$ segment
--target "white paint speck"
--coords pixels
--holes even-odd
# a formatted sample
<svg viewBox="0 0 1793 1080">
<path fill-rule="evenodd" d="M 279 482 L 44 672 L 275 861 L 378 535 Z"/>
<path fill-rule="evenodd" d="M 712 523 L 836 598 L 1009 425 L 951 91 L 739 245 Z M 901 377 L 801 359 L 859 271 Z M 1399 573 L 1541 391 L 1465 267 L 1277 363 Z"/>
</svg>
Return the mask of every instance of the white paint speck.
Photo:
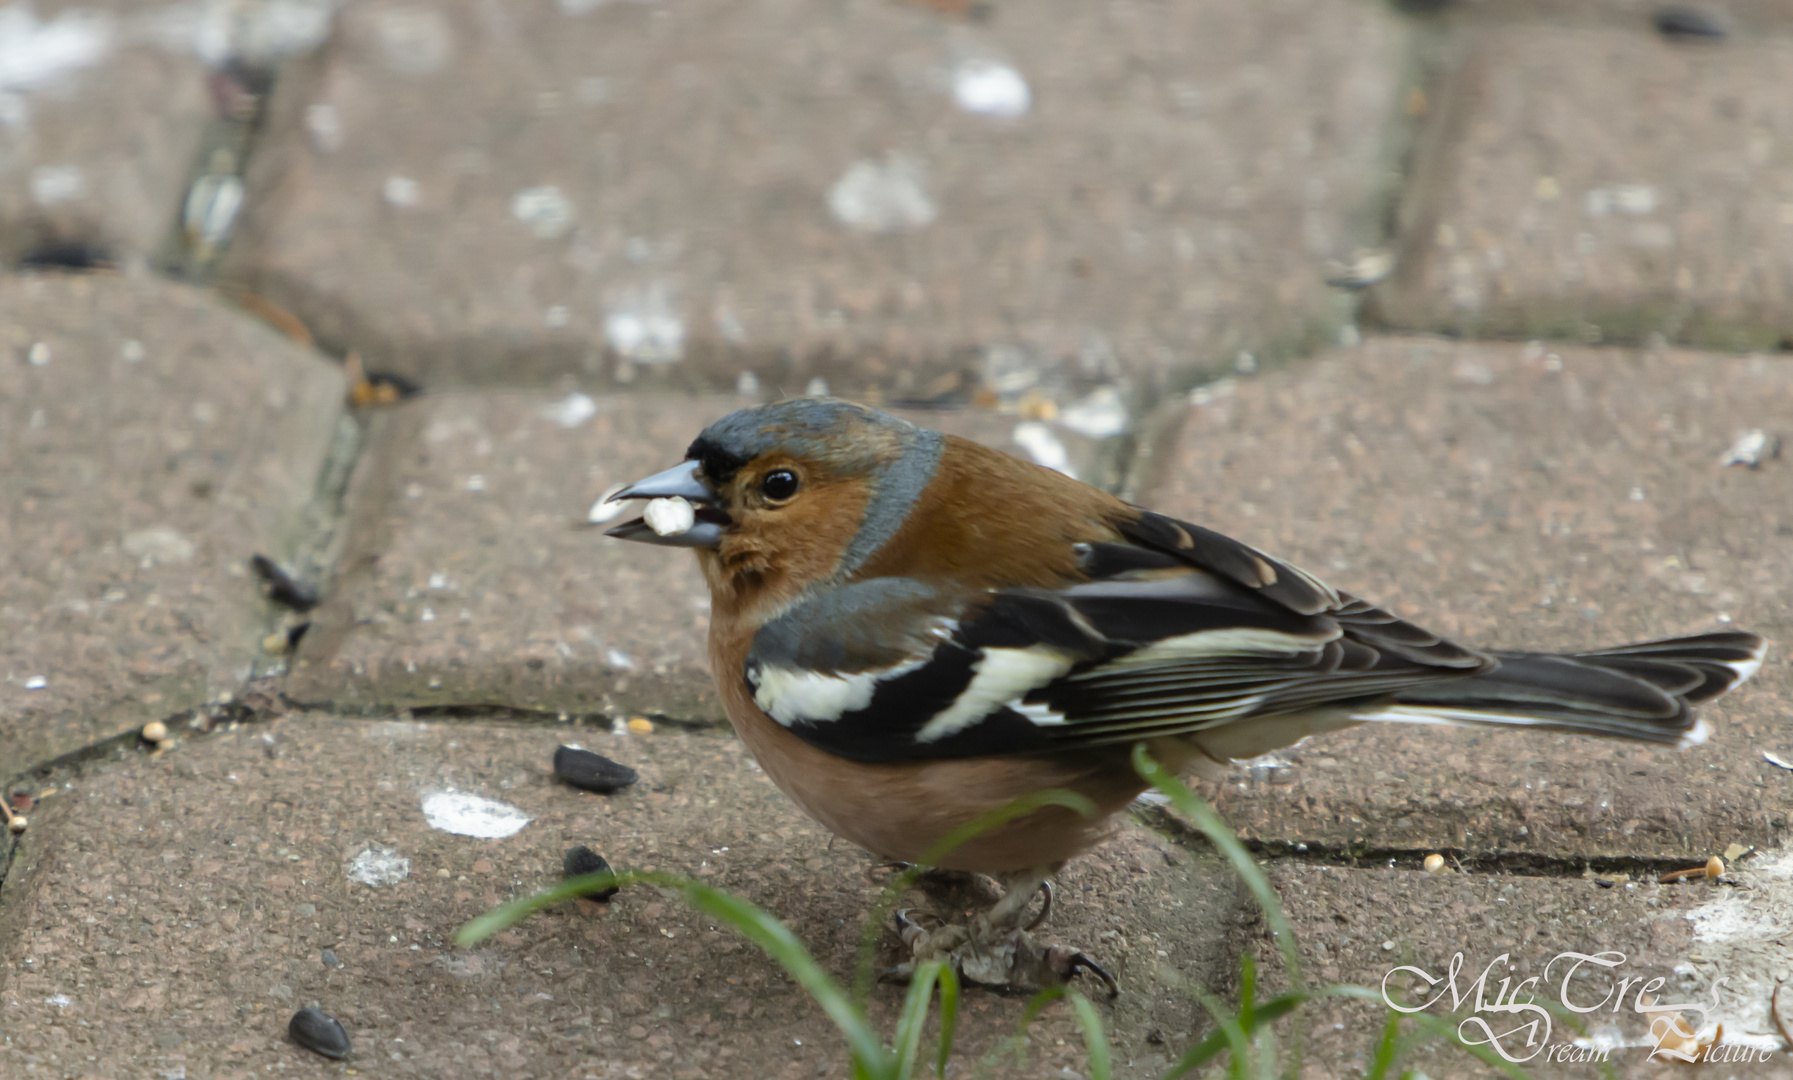
<svg viewBox="0 0 1793 1080">
<path fill-rule="evenodd" d="M 65 1008 L 72 1004 L 72 999 L 66 995 L 61 993 L 46 997 L 45 1003 L 60 1008 Z"/>
<path fill-rule="evenodd" d="M 40 367 L 46 366 L 50 363 L 52 356 L 51 350 L 48 344 L 44 342 L 37 342 L 29 347 L 27 354 L 27 361 L 31 366 Z"/>
<path fill-rule="evenodd" d="M 1125 431 L 1128 425 L 1128 412 L 1119 390 L 1112 387 L 1101 387 L 1064 409 L 1059 418 L 1063 426 L 1088 438 L 1103 439 L 1116 436 Z"/>
<path fill-rule="evenodd" d="M 304 125 L 315 147 L 321 152 L 330 153 L 340 149 L 343 141 L 343 132 L 338 112 L 332 105 L 325 103 L 314 103 L 307 107 L 304 117 Z"/>
<path fill-rule="evenodd" d="M 562 236 L 571 228 L 574 221 L 574 211 L 571 203 L 557 186 L 546 185 L 521 190 L 514 194 L 511 205 L 511 212 L 516 219 L 529 227 L 532 233 L 541 239 L 553 239 Z"/>
<path fill-rule="evenodd" d="M 604 323 L 606 338 L 610 346 L 622 359 L 631 363 L 654 364 L 673 363 L 682 359 L 686 325 L 675 309 L 670 292 L 665 286 L 656 284 L 643 288 L 624 289 L 615 294 L 608 305 Z"/>
<path fill-rule="evenodd" d="M 471 492 L 482 492 L 486 490 L 486 479 L 480 474 L 473 474 L 468 476 L 463 485 L 465 490 Z"/>
<path fill-rule="evenodd" d="M 594 400 L 588 395 L 581 392 L 573 392 L 563 399 L 547 407 L 543 411 L 546 417 L 563 428 L 571 429 L 579 426 L 597 414 L 598 408 Z"/>
<path fill-rule="evenodd" d="M 161 563 L 176 563 L 189 561 L 195 553 L 195 544 L 178 531 L 165 525 L 135 531 L 124 536 L 121 546 L 125 553 L 138 558 L 145 567 Z"/>
<path fill-rule="evenodd" d="M 415 207 L 420 201 L 421 189 L 417 181 L 407 177 L 395 175 L 387 178 L 382 187 L 383 198 L 389 205 L 399 208 Z"/>
<path fill-rule="evenodd" d="M 514 806 L 466 793 L 450 791 L 439 791 L 426 794 L 422 802 L 423 813 L 431 827 L 453 834 L 481 838 L 504 838 L 515 834 L 531 821 L 531 817 Z"/>
<path fill-rule="evenodd" d="M 620 670 L 633 670 L 635 666 L 633 659 L 625 652 L 614 648 L 608 648 L 605 654 L 605 659 L 608 666 Z"/>
<path fill-rule="evenodd" d="M 1023 449 L 1035 463 L 1073 477 L 1075 473 L 1070 464 L 1068 451 L 1063 443 L 1047 424 L 1035 421 L 1028 421 L 1016 425 L 1012 435 L 1012 441 Z"/>
<path fill-rule="evenodd" d="M 1753 469 L 1776 456 L 1779 448 L 1778 441 L 1761 429 L 1752 429 L 1741 434 L 1719 459 L 1720 466 L 1741 465 Z"/>
<path fill-rule="evenodd" d="M 432 607 L 425 607 L 419 612 L 418 621 L 427 623 L 435 621 L 436 616 Z"/>
<path fill-rule="evenodd" d="M 38 22 L 30 3 L 16 3 L 0 8 L 0 91 L 25 92 L 41 89 L 62 81 L 75 72 L 98 62 L 110 51 L 114 28 L 108 18 L 79 10 L 68 11 L 47 22 Z"/>
<path fill-rule="evenodd" d="M 76 165 L 48 165 L 39 167 L 31 174 L 30 185 L 33 199 L 38 206 L 48 207 L 78 199 L 86 194 L 87 184 L 83 171 Z"/>
<path fill-rule="evenodd" d="M 400 7 L 380 13 L 376 25 L 376 33 L 383 59 L 390 70 L 407 75 L 420 75 L 435 72 L 446 66 L 453 50 L 453 31 L 445 15 L 436 9 L 424 7 Z"/>
<path fill-rule="evenodd" d="M 1021 117 L 1030 109 L 1031 95 L 1028 84 L 1018 71 L 1007 65 L 984 59 L 970 59 L 959 64 L 953 73 L 953 94 L 956 105 L 967 112 L 1007 118 Z"/>
<path fill-rule="evenodd" d="M 851 165 L 830 189 L 827 198 L 829 208 L 837 220 L 853 228 L 872 233 L 897 233 L 925 227 L 937 218 L 938 210 L 926 192 L 921 167 L 903 155 L 892 153 L 881 163 L 864 159 Z"/>
<path fill-rule="evenodd" d="M 818 376 L 809 380 L 805 388 L 805 396 L 812 397 L 827 397 L 829 393 L 829 387 L 825 379 Z"/>
<path fill-rule="evenodd" d="M 410 860 L 392 849 L 381 846 L 369 846 L 344 865 L 345 875 L 351 880 L 376 888 L 395 884 L 405 879 L 410 873 Z"/>
<path fill-rule="evenodd" d="M 695 513 L 693 505 L 683 498 L 677 496 L 651 500 L 644 511 L 643 519 L 658 536 L 680 535 L 691 529 L 695 522 Z"/>
<path fill-rule="evenodd" d="M 432 573 L 427 580 L 427 588 L 438 591 L 447 589 L 449 586 L 449 579 L 447 573 L 440 571 Z"/>
<path fill-rule="evenodd" d="M 24 688 L 28 690 L 39 690 L 47 687 L 47 677 L 40 675 L 35 675 L 27 678 L 24 683 Z"/>
<path fill-rule="evenodd" d="M 143 343 L 135 339 L 127 339 L 121 344 L 120 355 L 123 360 L 129 363 L 140 363 L 146 356 L 146 351 Z"/>
</svg>

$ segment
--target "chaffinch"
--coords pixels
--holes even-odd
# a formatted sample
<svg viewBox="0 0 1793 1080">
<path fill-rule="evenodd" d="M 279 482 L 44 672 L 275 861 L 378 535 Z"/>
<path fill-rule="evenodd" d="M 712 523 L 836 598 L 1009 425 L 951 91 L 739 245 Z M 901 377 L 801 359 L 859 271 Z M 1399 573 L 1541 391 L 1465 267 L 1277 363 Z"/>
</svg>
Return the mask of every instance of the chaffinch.
<svg viewBox="0 0 1793 1080">
<path fill-rule="evenodd" d="M 1072 789 L 1099 808 L 1095 821 L 1058 806 L 1041 809 L 968 841 L 941 860 L 941 868 L 993 873 L 1011 885 L 1006 898 L 970 931 L 937 934 L 916 955 L 949 954 L 980 982 L 1016 981 L 1019 920 L 1033 893 L 1060 865 L 1104 836 L 1106 820 L 1146 789 L 1129 759 L 1139 741 L 1168 769 L 1253 758 L 1315 734 L 1371 721 L 1514 726 L 1690 746 L 1709 730 L 1692 710 L 1748 678 L 1762 663 L 1764 640 L 1736 630 L 1570 655 L 1469 649 L 1446 640 L 1254 548 L 1208 529 L 1139 508 L 1059 473 L 845 400 L 796 399 L 735 412 L 702 431 L 680 465 L 624 489 L 613 498 L 666 500 L 608 535 L 694 549 L 712 595 L 709 654 L 730 722 L 772 780 L 817 822 L 887 860 L 913 861 L 953 829 L 1019 797 L 1048 788 Z M 1085 957 L 1034 951 L 1058 977 L 1089 964 Z"/>
</svg>

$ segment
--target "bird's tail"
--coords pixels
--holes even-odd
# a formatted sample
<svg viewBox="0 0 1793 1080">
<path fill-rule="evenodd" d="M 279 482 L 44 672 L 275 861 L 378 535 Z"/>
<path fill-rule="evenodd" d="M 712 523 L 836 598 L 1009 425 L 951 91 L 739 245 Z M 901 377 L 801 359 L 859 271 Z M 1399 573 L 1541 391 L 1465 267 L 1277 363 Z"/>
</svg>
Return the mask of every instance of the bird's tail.
<svg viewBox="0 0 1793 1080">
<path fill-rule="evenodd" d="M 1633 644 L 1574 655 L 1494 651 L 1501 666 L 1485 674 L 1403 691 L 1391 702 L 1354 718 L 1359 720 L 1524 727 L 1686 746 L 1704 742 L 1711 728 L 1695 715 L 1693 707 L 1722 695 L 1755 674 L 1763 662 L 1767 643 L 1759 636 L 1738 630 Z"/>
</svg>

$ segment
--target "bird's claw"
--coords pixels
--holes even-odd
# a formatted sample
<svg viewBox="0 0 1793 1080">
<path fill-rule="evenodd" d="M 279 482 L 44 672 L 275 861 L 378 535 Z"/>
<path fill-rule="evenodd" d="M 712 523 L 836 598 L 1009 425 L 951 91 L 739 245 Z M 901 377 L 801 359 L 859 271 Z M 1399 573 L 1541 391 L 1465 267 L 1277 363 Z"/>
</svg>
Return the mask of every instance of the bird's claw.
<svg viewBox="0 0 1793 1080">
<path fill-rule="evenodd" d="M 880 977 L 895 981 L 909 981 L 918 965 L 937 960 L 950 965 L 965 981 L 997 989 L 1032 990 L 1067 983 L 1086 970 L 1103 983 L 1111 999 L 1120 993 L 1115 977 L 1083 952 L 1063 945 L 1037 943 L 1027 931 L 1042 921 L 1050 906 L 1050 891 L 1045 910 L 1030 922 L 1028 929 L 994 927 L 981 916 L 969 924 L 940 924 L 931 929 L 923 925 L 910 908 L 895 912 L 898 934 L 911 959 L 885 971 Z"/>
</svg>

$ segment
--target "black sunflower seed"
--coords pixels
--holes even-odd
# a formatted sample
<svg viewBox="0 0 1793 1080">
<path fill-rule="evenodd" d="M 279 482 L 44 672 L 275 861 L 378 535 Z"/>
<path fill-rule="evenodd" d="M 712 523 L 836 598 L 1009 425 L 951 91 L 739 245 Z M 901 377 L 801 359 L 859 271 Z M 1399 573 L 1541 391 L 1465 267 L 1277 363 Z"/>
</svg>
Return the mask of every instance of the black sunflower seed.
<svg viewBox="0 0 1793 1080">
<path fill-rule="evenodd" d="M 611 793 L 634 783 L 639 779 L 636 770 L 589 751 L 564 745 L 558 748 L 554 757 L 554 771 L 561 779 L 574 786 L 598 793 Z"/>
<path fill-rule="evenodd" d="M 296 1044 L 328 1057 L 340 1060 L 350 1052 L 351 1042 L 342 1024 L 334 1018 L 315 1008 L 305 1008 L 294 1014 L 289 1024 L 289 1035 Z"/>
<path fill-rule="evenodd" d="M 563 860 L 563 876 L 568 879 L 594 873 L 611 872 L 611 867 L 603 857 L 587 847 L 580 845 L 567 850 Z M 600 902 L 606 902 L 619 891 L 615 885 L 604 889 L 585 894 L 587 898 Z"/>
<path fill-rule="evenodd" d="M 1690 38 L 1710 40 L 1720 40 L 1728 36 L 1728 28 L 1719 18 L 1697 8 L 1681 5 L 1669 5 L 1658 9 L 1653 16 L 1654 24 L 1659 33 L 1672 38 Z"/>
</svg>

